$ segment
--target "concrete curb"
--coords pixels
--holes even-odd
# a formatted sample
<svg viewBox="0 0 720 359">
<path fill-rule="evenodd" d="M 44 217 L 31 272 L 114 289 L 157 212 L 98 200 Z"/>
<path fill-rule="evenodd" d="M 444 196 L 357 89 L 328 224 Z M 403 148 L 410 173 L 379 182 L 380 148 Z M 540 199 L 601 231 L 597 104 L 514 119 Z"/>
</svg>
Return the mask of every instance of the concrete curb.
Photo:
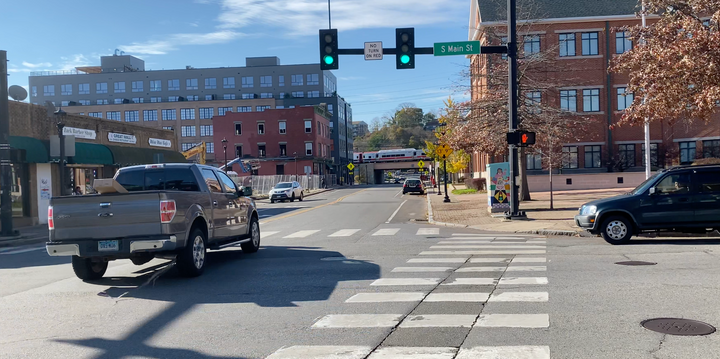
<svg viewBox="0 0 720 359">
<path fill-rule="evenodd" d="M 4 239 L 0 240 L 0 248 L 13 247 L 42 243 L 46 243 L 48 239 L 47 237 L 39 238 L 24 238 L 22 235 L 21 238 L 13 239 Z"/>
<path fill-rule="evenodd" d="M 439 222 L 434 220 L 431 202 L 431 197 L 428 196 L 430 195 L 426 195 L 428 210 L 428 222 L 433 225 L 443 226 L 448 227 L 465 228 L 469 227 L 466 225 L 451 223 Z"/>
</svg>

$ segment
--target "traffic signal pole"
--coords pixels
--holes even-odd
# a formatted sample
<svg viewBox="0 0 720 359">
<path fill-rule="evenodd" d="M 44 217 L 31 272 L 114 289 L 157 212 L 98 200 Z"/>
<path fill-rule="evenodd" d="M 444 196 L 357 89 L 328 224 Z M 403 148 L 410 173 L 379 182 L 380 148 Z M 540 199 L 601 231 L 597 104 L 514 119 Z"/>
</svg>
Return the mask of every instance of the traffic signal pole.
<svg viewBox="0 0 720 359">
<path fill-rule="evenodd" d="M 517 48 L 516 13 L 516 0 L 508 0 L 507 4 L 508 28 L 507 58 L 508 60 L 508 87 L 509 91 L 508 102 L 509 126 L 509 132 L 514 132 L 518 130 L 518 90 L 517 75 L 518 71 L 517 66 L 517 57 L 518 53 Z M 519 172 L 518 163 L 518 148 L 516 143 L 509 143 L 510 185 L 510 210 L 506 215 L 507 218 L 520 218 L 525 217 L 524 213 L 519 211 L 519 194 L 517 182 L 517 176 Z"/>
</svg>

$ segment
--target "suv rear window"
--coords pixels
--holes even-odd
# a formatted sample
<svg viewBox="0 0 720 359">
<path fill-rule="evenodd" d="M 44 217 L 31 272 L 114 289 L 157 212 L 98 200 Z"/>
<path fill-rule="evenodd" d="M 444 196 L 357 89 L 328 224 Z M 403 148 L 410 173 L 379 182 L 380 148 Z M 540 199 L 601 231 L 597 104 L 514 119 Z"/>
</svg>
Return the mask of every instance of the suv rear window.
<svg viewBox="0 0 720 359">
<path fill-rule="evenodd" d="M 196 192 L 200 190 L 194 175 L 190 168 L 167 168 L 163 169 L 144 170 L 144 169 L 120 171 L 115 180 L 130 192 L 148 190 L 190 191 Z"/>
<path fill-rule="evenodd" d="M 418 180 L 408 180 L 407 183 L 408 185 L 412 185 L 415 186 L 420 184 L 420 181 Z"/>
</svg>

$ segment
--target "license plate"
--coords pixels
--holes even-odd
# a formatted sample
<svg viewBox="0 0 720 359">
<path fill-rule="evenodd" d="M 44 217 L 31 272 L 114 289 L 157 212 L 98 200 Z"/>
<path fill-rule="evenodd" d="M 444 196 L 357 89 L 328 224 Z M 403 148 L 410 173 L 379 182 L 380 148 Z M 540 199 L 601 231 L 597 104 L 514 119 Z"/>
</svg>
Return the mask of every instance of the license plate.
<svg viewBox="0 0 720 359">
<path fill-rule="evenodd" d="M 109 240 L 105 241 L 99 241 L 98 244 L 98 251 L 118 251 L 119 249 L 119 245 L 117 240 Z"/>
</svg>

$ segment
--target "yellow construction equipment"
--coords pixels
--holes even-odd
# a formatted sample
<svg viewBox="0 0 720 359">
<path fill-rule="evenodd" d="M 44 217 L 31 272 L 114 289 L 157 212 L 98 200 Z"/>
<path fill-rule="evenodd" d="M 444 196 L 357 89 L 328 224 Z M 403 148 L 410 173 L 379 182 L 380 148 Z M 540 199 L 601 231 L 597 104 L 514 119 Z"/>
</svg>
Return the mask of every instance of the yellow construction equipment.
<svg viewBox="0 0 720 359">
<path fill-rule="evenodd" d="M 202 142 L 182 153 L 187 160 L 194 156 L 198 155 L 196 162 L 199 164 L 205 164 L 206 160 L 206 146 L 205 142 Z"/>
</svg>

